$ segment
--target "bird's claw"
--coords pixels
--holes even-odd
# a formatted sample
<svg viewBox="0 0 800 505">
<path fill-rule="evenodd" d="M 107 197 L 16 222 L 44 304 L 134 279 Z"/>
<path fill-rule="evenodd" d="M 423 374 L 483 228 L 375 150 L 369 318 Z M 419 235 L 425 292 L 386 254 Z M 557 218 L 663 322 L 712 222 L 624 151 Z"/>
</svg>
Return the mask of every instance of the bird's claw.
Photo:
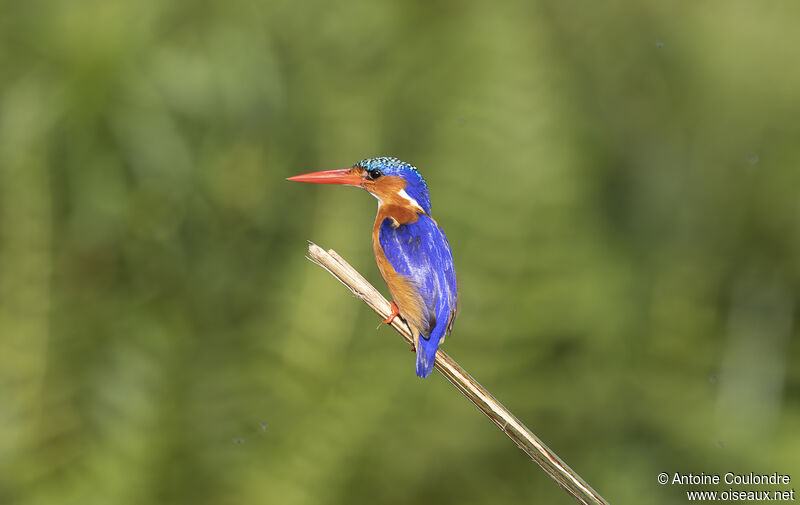
<svg viewBox="0 0 800 505">
<path fill-rule="evenodd" d="M 399 314 L 399 310 L 395 302 L 393 300 L 390 304 L 391 310 L 391 314 L 387 318 L 382 321 L 383 324 L 390 324 Z M 412 343 L 410 350 L 415 353 L 416 351 L 416 346 Z"/>
<path fill-rule="evenodd" d="M 395 302 L 393 300 L 390 304 L 391 308 L 391 313 L 387 318 L 382 321 L 383 324 L 390 324 L 399 314 L 399 310 Z"/>
</svg>

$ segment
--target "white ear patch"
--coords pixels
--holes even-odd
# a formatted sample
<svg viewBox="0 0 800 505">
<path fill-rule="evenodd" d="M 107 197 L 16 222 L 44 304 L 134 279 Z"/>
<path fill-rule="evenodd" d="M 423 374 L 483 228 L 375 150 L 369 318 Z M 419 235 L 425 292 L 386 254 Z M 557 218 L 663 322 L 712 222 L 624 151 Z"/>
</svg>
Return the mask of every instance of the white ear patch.
<svg viewBox="0 0 800 505">
<path fill-rule="evenodd" d="M 402 198 L 408 201 L 413 208 L 420 210 L 418 211 L 424 212 L 424 209 L 420 206 L 416 200 L 409 195 L 408 194 L 405 190 L 406 189 L 401 189 L 398 191 L 398 195 Z"/>
</svg>

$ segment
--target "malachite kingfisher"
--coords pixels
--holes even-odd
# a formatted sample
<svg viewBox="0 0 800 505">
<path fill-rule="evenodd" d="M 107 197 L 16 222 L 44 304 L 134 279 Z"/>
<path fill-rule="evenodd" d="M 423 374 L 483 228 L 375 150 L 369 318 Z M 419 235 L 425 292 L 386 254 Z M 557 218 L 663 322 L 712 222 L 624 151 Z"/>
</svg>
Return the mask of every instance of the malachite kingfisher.
<svg viewBox="0 0 800 505">
<path fill-rule="evenodd" d="M 416 355 L 416 374 L 422 378 L 429 377 L 434 367 L 436 350 L 452 330 L 457 308 L 457 285 L 451 249 L 446 236 L 431 215 L 431 205 L 427 184 L 415 166 L 392 157 L 367 158 L 346 169 L 330 170 L 310 173 L 289 177 L 290 181 L 354 186 L 363 188 L 378 199 L 378 210 L 372 233 L 373 248 L 378 268 L 393 298 L 391 316 L 382 322 L 389 324 L 398 314 L 408 323 L 414 335 Z"/>
</svg>

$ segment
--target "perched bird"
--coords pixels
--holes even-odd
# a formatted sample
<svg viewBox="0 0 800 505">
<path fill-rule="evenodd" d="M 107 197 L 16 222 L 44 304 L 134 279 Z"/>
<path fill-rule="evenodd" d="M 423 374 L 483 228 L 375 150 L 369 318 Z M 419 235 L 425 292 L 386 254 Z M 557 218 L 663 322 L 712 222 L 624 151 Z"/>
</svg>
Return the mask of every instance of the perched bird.
<svg viewBox="0 0 800 505">
<path fill-rule="evenodd" d="M 435 355 L 439 346 L 451 332 L 456 313 L 457 287 L 451 249 L 445 235 L 431 215 L 431 207 L 427 184 L 415 167 L 391 156 L 363 159 L 348 169 L 322 171 L 289 177 L 290 181 L 356 186 L 366 190 L 378 199 L 378 211 L 372 234 L 373 248 L 379 270 L 393 298 L 391 316 L 382 322 L 389 324 L 398 314 L 407 322 L 413 332 L 416 352 L 416 374 L 422 378 L 428 377 L 434 368 Z"/>
</svg>

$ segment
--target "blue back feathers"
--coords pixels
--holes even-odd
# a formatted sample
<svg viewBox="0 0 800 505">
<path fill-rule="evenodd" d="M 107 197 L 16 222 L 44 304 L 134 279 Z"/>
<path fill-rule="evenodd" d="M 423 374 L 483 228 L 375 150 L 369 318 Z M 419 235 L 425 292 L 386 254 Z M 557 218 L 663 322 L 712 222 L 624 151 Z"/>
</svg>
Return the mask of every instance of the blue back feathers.
<svg viewBox="0 0 800 505">
<path fill-rule="evenodd" d="M 418 377 L 427 377 L 433 370 L 436 351 L 440 341 L 449 333 L 457 302 L 457 287 L 451 250 L 445 235 L 432 219 L 426 215 L 420 215 L 417 221 L 396 227 L 388 217 L 381 224 L 379 235 L 379 242 L 387 259 L 398 273 L 408 278 L 422 299 L 424 307 L 424 318 L 419 329 L 421 334 L 418 342 L 416 370 Z"/>
<path fill-rule="evenodd" d="M 393 157 L 377 157 L 360 160 L 356 165 L 367 170 L 379 169 L 384 175 L 401 177 L 407 181 L 406 192 L 419 203 L 426 213 L 430 215 L 431 209 L 431 203 L 427 184 L 424 179 L 415 166 Z"/>
</svg>

